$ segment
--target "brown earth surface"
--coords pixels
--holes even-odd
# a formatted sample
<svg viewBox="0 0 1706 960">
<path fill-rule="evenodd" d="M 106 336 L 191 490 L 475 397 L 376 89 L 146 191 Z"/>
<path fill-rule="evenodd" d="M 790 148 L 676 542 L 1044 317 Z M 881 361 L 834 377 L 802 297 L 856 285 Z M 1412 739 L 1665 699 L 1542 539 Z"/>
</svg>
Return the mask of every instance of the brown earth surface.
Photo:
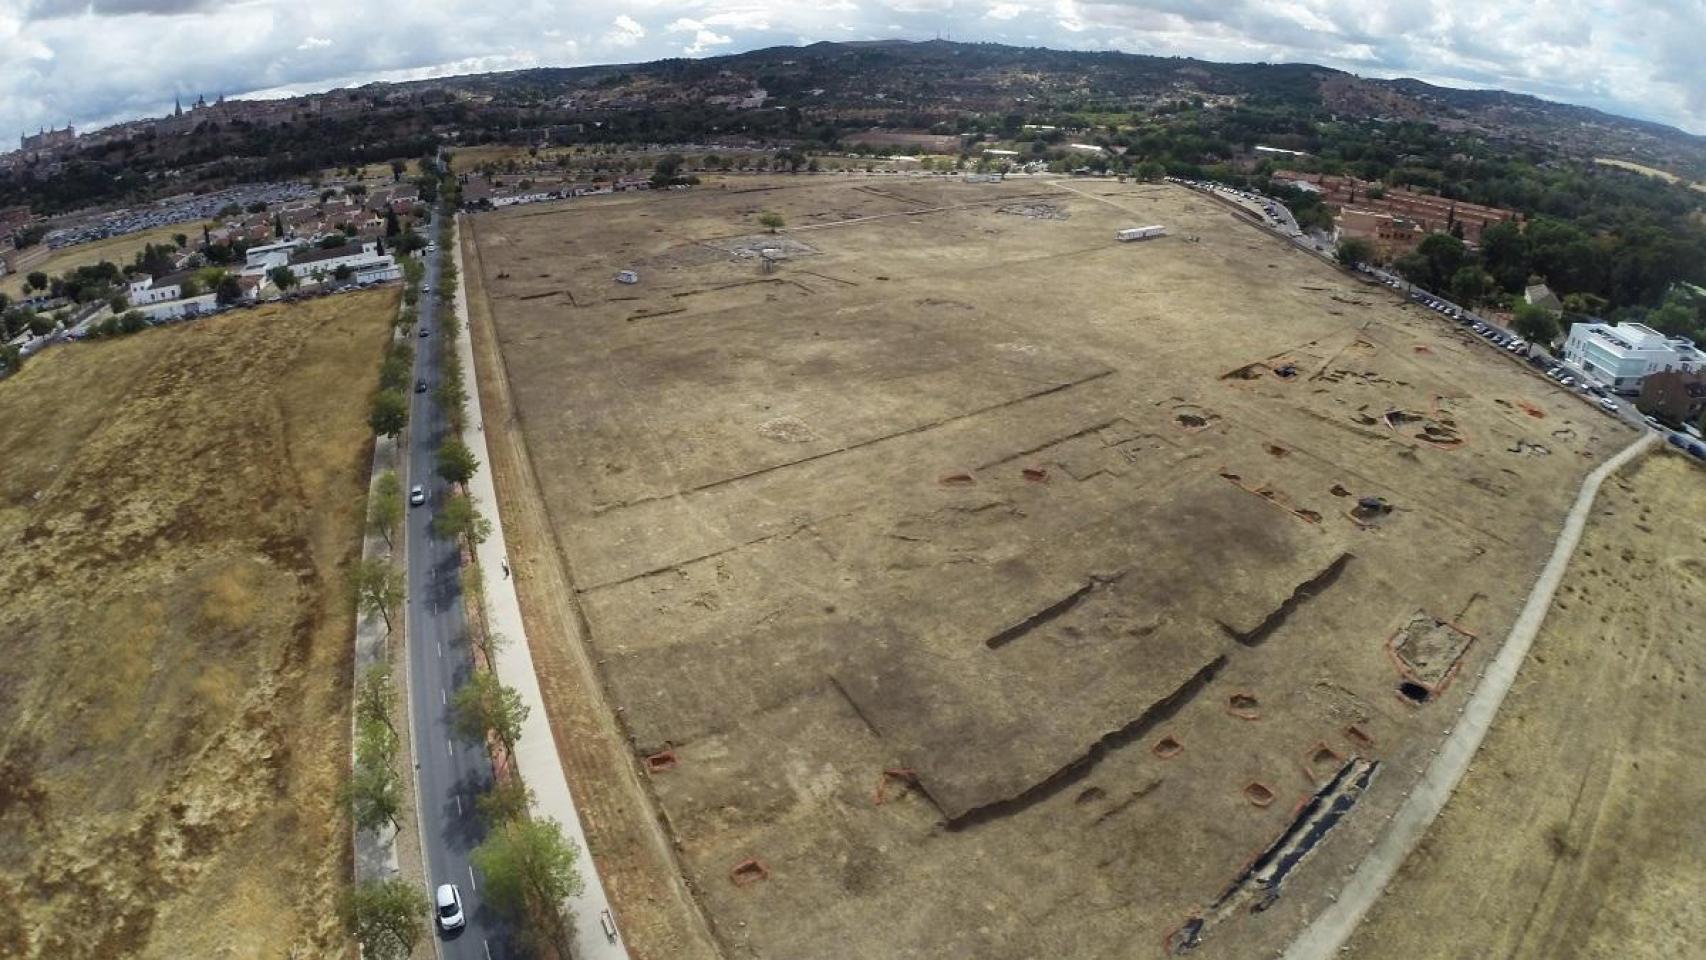
<svg viewBox="0 0 1706 960">
<path fill-rule="evenodd" d="M 7 640 L 0 676 L 0 934 L 6 955 L 42 958 L 332 956 L 347 950 L 333 907 L 351 869 L 348 826 L 336 798 L 347 768 L 352 614 L 340 571 L 356 552 L 371 446 L 365 411 L 398 293 L 375 290 L 293 306 L 274 305 L 108 341 L 54 348 L 0 385 L 0 633 Z"/>
<path fill-rule="evenodd" d="M 1706 671 L 1702 624 L 1706 619 L 1706 471 L 1676 454 L 1652 454 L 1609 480 L 1601 488 L 1588 528 L 1520 674 L 1460 788 L 1355 935 L 1346 956 L 1426 958 L 1496 957 L 1508 960 L 1642 959 L 1698 957 L 1706 940 L 1706 911 L 1699 894 L 1706 881 L 1706 701 L 1699 688 Z"/>
<path fill-rule="evenodd" d="M 558 618 L 533 644 L 570 646 L 541 661 L 547 703 L 576 788 L 630 845 L 607 849 L 589 823 L 595 862 L 639 865 L 640 838 L 660 819 L 723 954 L 742 956 L 986 957 L 1162 955 L 1189 918 L 1203 918 L 1197 957 L 1271 954 L 1330 895 L 1440 736 L 1518 610 L 1585 472 L 1633 438 L 1628 428 L 1445 321 L 1264 234 L 1210 199 L 1167 185 L 818 176 L 715 180 L 693 191 L 599 198 L 477 215 L 467 223 L 476 324 L 489 311 L 510 411 L 512 456 L 493 454 L 499 483 L 523 484 L 537 503 L 506 521 L 534 543 L 550 589 L 522 593 L 529 623 Z M 1307 800 L 1352 767 L 1372 772 L 1354 807 L 1259 913 L 1226 911 L 1246 866 L 1286 835 Z M 621 777 L 577 773 L 575 729 L 627 740 Z M 1119 227 L 1166 224 L 1162 240 L 1117 244 Z M 633 765 L 667 750 L 641 791 L 628 786 Z M 788 228 L 769 235 L 756 222 L 762 211 L 782 213 Z M 613 889 L 619 914 L 637 906 Z"/>
</svg>

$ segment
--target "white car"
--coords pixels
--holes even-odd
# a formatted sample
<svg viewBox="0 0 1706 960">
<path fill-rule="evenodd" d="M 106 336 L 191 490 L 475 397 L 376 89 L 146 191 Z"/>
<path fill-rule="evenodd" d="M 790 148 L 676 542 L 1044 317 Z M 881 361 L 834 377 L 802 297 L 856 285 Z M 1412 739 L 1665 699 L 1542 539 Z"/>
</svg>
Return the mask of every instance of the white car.
<svg viewBox="0 0 1706 960">
<path fill-rule="evenodd" d="M 440 931 L 448 932 L 460 929 L 466 924 L 462 901 L 457 885 L 447 883 L 438 885 L 435 896 L 436 918 Z"/>
<path fill-rule="evenodd" d="M 415 485 L 410 489 L 409 501 L 412 506 L 420 506 L 425 504 L 427 497 L 423 485 Z"/>
<path fill-rule="evenodd" d="M 1614 413 L 1618 411 L 1618 405 L 1609 398 L 1601 397 L 1597 402 L 1598 406 L 1607 411 Z"/>
</svg>

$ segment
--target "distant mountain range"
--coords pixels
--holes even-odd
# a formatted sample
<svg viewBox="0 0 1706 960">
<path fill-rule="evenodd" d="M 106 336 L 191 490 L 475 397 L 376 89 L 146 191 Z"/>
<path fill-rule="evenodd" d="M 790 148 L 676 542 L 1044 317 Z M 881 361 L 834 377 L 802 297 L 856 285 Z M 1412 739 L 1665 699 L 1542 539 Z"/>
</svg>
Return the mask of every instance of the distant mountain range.
<svg viewBox="0 0 1706 960">
<path fill-rule="evenodd" d="M 659 86 L 714 86 L 732 76 L 748 78 L 784 102 L 813 91 L 813 102 L 839 107 L 912 108 L 926 120 L 968 110 L 1005 110 L 1077 103 L 1107 103 L 1178 96 L 1234 97 L 1315 106 L 1341 116 L 1417 120 L 1494 139 L 1541 143 L 1575 155 L 1618 157 L 1668 169 L 1691 179 L 1706 179 L 1706 139 L 1668 126 L 1503 91 L 1448 89 L 1412 79 L 1376 80 L 1313 64 L 1238 64 L 1109 52 L 1078 52 L 977 43 L 887 40 L 770 48 L 698 60 L 672 59 L 646 63 L 534 70 L 427 81 L 401 85 L 480 89 L 493 95 L 523 90 L 547 96 L 577 87 L 634 85 L 655 92 Z"/>
</svg>

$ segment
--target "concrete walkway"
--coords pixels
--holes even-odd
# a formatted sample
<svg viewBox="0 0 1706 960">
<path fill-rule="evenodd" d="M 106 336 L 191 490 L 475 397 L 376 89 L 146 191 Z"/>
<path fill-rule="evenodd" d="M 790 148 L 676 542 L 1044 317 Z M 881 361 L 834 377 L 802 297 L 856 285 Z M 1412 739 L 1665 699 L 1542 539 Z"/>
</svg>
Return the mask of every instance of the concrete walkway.
<svg viewBox="0 0 1706 960">
<path fill-rule="evenodd" d="M 383 880 L 398 876 L 401 872 L 395 842 L 397 831 L 388 824 L 376 830 L 354 830 L 354 864 L 356 881 Z M 358 609 L 353 664 L 355 689 L 359 688 L 362 677 L 373 665 L 387 661 L 387 630 L 383 619 L 377 614 L 363 615 Z M 398 446 L 396 438 L 380 436 L 375 443 L 368 493 L 370 501 L 382 472 L 398 469 Z M 380 535 L 364 533 L 362 556 L 363 561 L 379 558 L 391 560 L 392 549 Z M 352 702 L 351 765 L 355 763 L 355 719 Z M 400 629 L 401 610 L 395 616 Z M 362 519 L 364 532 L 367 516 L 364 512 Z"/>
<path fill-rule="evenodd" d="M 486 445 L 468 319 L 464 270 L 459 240 L 453 240 L 450 251 L 457 266 L 458 284 L 454 306 L 462 329 L 457 341 L 469 395 L 463 440 L 481 465 L 469 484 L 470 495 L 482 515 L 492 520 L 493 534 L 477 549 L 490 630 L 504 639 L 493 666 L 502 683 L 517 690 L 529 711 L 515 747 L 515 758 L 522 778 L 534 794 L 533 816 L 557 820 L 581 852 L 580 864 L 585 890 L 568 903 L 575 923 L 575 957 L 579 960 L 627 960 L 628 954 L 619 935 L 613 943 L 605 934 L 600 919 L 606 912 L 615 917 L 589 851 L 584 831 L 560 762 L 537 679 L 513 581 L 507 574 L 508 556 Z"/>
<path fill-rule="evenodd" d="M 1657 444 L 1657 435 L 1645 430 L 1642 437 L 1590 473 L 1584 481 L 1553 550 L 1512 630 L 1470 697 L 1457 724 L 1385 830 L 1334 901 L 1285 949 L 1284 960 L 1326 960 L 1336 954 L 1344 945 L 1447 803 L 1469 766 L 1528 653 L 1577 546 L 1602 480 Z"/>
</svg>

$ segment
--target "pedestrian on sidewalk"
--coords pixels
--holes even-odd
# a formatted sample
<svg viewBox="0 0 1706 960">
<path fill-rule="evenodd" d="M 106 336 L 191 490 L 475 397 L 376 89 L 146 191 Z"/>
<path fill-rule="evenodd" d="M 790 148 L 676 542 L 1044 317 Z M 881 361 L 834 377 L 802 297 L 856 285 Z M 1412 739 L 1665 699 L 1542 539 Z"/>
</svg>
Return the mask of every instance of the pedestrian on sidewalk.
<svg viewBox="0 0 1706 960">
<path fill-rule="evenodd" d="M 506 560 L 501 560 L 500 562 L 505 579 L 508 579 L 510 575 L 510 568 Z"/>
</svg>

